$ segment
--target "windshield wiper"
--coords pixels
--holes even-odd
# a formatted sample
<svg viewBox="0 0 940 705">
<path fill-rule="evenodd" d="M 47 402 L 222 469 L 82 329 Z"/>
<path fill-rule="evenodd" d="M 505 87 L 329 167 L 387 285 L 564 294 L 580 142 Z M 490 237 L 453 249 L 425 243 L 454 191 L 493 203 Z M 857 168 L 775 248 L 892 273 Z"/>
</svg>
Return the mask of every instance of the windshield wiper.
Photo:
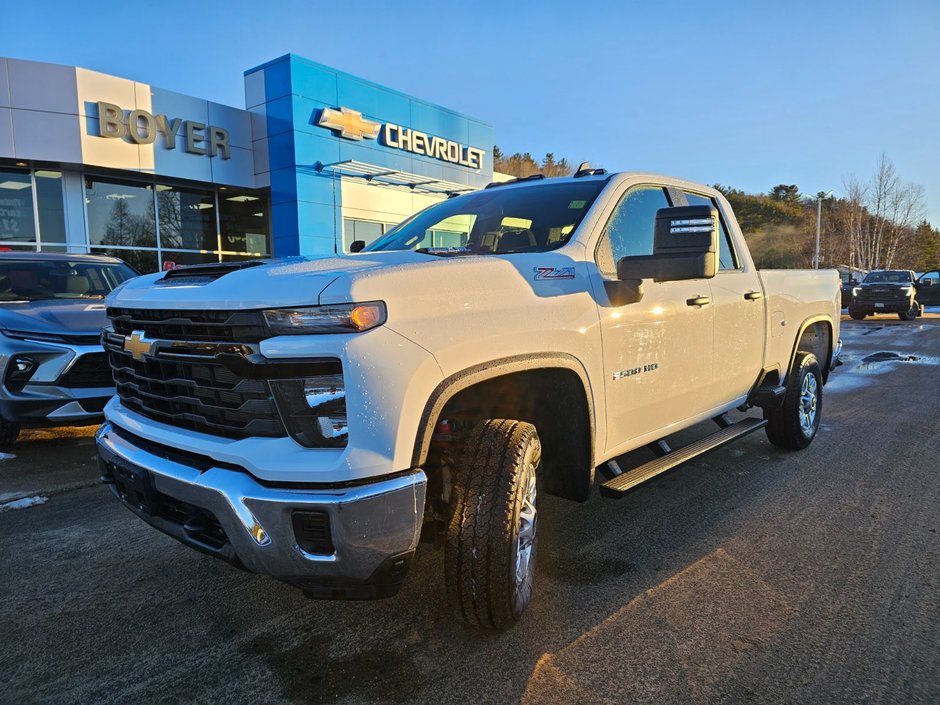
<svg viewBox="0 0 940 705">
<path fill-rule="evenodd" d="M 476 253 L 466 248 L 425 248 L 416 248 L 414 252 L 436 256 L 446 257 L 451 256 L 475 255 Z"/>
</svg>

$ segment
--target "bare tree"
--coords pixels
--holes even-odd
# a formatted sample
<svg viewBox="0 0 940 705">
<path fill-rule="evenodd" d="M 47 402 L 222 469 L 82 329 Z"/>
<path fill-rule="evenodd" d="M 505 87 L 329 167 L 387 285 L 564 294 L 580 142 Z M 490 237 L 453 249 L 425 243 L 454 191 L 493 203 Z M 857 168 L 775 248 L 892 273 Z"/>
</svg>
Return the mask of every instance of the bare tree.
<svg viewBox="0 0 940 705">
<path fill-rule="evenodd" d="M 899 249 L 911 235 L 917 222 L 922 218 L 925 211 L 925 192 L 922 186 L 902 182 L 892 163 L 884 153 L 880 159 L 875 173 L 867 183 L 860 182 L 854 175 L 847 178 L 844 183 L 845 193 L 844 226 L 850 237 L 850 265 L 864 269 L 891 268 Z"/>
</svg>

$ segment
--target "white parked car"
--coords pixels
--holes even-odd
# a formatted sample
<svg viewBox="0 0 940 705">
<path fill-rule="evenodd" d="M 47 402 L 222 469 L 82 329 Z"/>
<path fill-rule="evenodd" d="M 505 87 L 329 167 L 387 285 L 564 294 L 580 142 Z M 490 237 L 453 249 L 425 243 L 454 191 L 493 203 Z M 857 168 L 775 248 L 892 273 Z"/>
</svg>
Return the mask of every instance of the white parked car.
<svg viewBox="0 0 940 705">
<path fill-rule="evenodd" d="M 600 491 L 615 497 L 701 453 L 763 427 L 772 443 L 791 450 L 807 447 L 819 429 L 824 384 L 837 356 L 840 308 L 839 275 L 830 271 L 757 271 L 730 206 L 720 193 L 706 186 L 660 176 L 582 169 L 575 177 L 522 179 L 446 200 L 413 216 L 359 254 L 195 266 L 141 277 L 116 290 L 107 300 L 111 327 L 103 334 L 118 386 L 97 439 L 103 473 L 118 497 L 140 518 L 201 551 L 295 584 L 315 598 L 378 598 L 398 591 L 421 536 L 444 543 L 447 592 L 460 617 L 473 624 L 498 629 L 516 620 L 533 596 L 540 498 L 546 492 L 580 502 L 589 499 L 599 466 L 609 474 Z M 690 447 L 670 450 L 665 437 L 711 418 L 719 430 Z M 633 470 L 608 462 L 648 444 L 660 457 Z M 731 421 L 728 411 L 762 406 L 764 417 Z"/>
</svg>

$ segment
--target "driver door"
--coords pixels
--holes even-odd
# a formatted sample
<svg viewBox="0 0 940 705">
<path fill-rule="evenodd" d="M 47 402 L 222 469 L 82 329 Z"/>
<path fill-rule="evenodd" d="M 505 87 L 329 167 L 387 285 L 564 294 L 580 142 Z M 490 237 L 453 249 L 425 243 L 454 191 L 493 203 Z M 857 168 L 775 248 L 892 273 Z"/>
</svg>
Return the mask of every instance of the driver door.
<svg viewBox="0 0 940 705">
<path fill-rule="evenodd" d="M 710 300 L 711 290 L 709 279 L 657 282 L 644 279 L 644 296 L 640 302 L 618 306 L 612 305 L 603 286 L 604 279 L 616 279 L 616 264 L 623 256 L 652 255 L 656 211 L 670 206 L 665 188 L 657 185 L 634 186 L 622 196 L 605 227 L 595 253 L 597 268 L 592 285 L 597 298 L 603 351 L 605 395 L 607 414 L 607 450 L 611 451 L 631 440 L 652 434 L 657 438 L 667 435 L 679 422 L 708 410 L 708 390 L 713 374 L 713 305 L 690 305 L 694 299 Z"/>
<path fill-rule="evenodd" d="M 924 273 L 916 282 L 916 300 L 921 304 L 925 306 L 940 306 L 940 271 L 935 270 Z"/>
</svg>

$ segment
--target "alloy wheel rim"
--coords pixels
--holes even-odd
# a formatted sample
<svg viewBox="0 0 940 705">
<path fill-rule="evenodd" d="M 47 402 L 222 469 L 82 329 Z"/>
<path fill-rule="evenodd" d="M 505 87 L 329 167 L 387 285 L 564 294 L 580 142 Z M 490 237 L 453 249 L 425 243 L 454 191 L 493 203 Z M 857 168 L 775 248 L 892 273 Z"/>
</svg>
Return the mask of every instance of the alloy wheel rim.
<svg viewBox="0 0 940 705">
<path fill-rule="evenodd" d="M 536 534 L 537 520 L 536 500 L 537 495 L 536 469 L 534 463 L 528 463 L 522 480 L 524 484 L 524 492 L 519 517 L 519 525 L 517 534 L 515 556 L 515 584 L 517 591 L 524 588 L 529 579 L 532 566 L 532 557 Z"/>
<path fill-rule="evenodd" d="M 817 414 L 818 394 L 818 387 L 815 375 L 811 374 L 807 374 L 801 386 L 799 413 L 800 426 L 804 434 L 808 435 L 812 433 L 814 429 Z"/>
</svg>

